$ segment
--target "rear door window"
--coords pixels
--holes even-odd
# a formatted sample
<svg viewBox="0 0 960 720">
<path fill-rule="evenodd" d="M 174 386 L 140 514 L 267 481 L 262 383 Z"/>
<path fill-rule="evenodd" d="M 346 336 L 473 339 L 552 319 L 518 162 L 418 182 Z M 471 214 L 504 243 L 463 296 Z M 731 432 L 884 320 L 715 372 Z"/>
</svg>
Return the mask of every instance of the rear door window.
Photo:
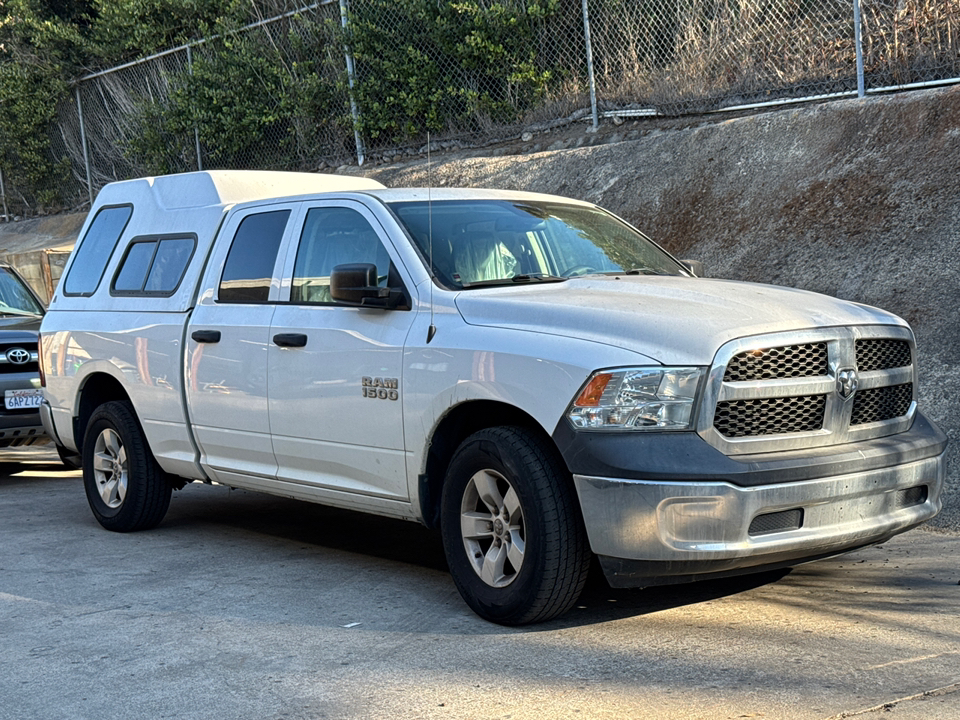
<svg viewBox="0 0 960 720">
<path fill-rule="evenodd" d="M 218 293 L 218 301 L 222 303 L 262 303 L 267 302 L 279 248 L 291 210 L 279 210 L 249 215 L 242 220 L 236 232 L 226 259 Z"/>
</svg>

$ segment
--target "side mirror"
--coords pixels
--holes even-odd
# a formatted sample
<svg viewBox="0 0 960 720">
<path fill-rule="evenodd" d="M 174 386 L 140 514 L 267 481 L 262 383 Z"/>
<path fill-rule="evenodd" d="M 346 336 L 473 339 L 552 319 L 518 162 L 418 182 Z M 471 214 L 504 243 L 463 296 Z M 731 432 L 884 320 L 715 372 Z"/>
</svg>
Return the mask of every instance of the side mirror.
<svg viewBox="0 0 960 720">
<path fill-rule="evenodd" d="M 399 306 L 403 298 L 403 293 L 399 290 L 378 287 L 377 266 L 369 263 L 354 263 L 334 266 L 330 279 L 330 297 L 336 302 L 348 305 L 364 307 L 393 308 Z"/>
<path fill-rule="evenodd" d="M 681 259 L 680 262 L 691 272 L 697 277 L 705 277 L 705 272 L 704 266 L 701 261 L 690 259 Z"/>
</svg>

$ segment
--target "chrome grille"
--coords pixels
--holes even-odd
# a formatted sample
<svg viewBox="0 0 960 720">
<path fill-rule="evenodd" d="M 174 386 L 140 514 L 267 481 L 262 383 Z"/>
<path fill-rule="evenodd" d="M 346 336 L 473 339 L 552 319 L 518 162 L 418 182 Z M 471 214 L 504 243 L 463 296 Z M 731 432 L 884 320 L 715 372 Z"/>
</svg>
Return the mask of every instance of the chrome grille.
<svg viewBox="0 0 960 720">
<path fill-rule="evenodd" d="M 856 394 L 850 422 L 851 426 L 892 419 L 906 415 L 910 407 L 913 397 L 913 387 L 912 383 L 881 387 L 863 390 Z"/>
<path fill-rule="evenodd" d="M 857 367 L 861 372 L 896 368 L 909 366 L 912 361 L 909 343 L 903 340 L 885 339 L 864 339 L 856 341 L 856 361 Z"/>
<path fill-rule="evenodd" d="M 915 392 L 914 342 L 910 329 L 901 326 L 871 325 L 867 326 L 840 326 L 753 336 L 730 340 L 717 351 L 703 396 L 696 430 L 707 442 L 730 456 L 821 447 L 887 436 L 908 430 L 916 413 Z"/>
<path fill-rule="evenodd" d="M 812 431 L 822 429 L 826 399 L 824 395 L 746 400 L 718 403 L 716 411 L 714 425 L 721 434 L 729 438 Z"/>
<path fill-rule="evenodd" d="M 758 380 L 780 378 L 807 377 L 827 374 L 827 348 L 825 343 L 809 343 L 811 344 L 796 345 L 744 352 L 737 355 L 728 363 L 724 377 L 724 382 Z"/>
</svg>

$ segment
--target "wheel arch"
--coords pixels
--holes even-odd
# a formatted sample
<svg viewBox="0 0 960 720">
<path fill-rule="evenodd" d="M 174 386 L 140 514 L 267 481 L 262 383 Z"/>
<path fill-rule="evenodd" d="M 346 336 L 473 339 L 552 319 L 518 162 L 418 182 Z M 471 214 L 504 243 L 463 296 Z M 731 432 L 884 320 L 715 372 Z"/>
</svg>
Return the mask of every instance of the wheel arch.
<svg viewBox="0 0 960 720">
<path fill-rule="evenodd" d="M 456 450 L 465 439 L 477 431 L 498 426 L 517 426 L 526 428 L 539 435 L 556 451 L 556 455 L 562 465 L 566 465 L 553 439 L 534 417 L 518 407 L 497 400 L 470 400 L 451 408 L 439 421 L 429 440 L 424 472 L 419 479 L 419 502 L 422 521 L 428 528 L 435 529 L 440 525 L 440 500 L 447 468 Z"/>
<path fill-rule="evenodd" d="M 79 449 L 83 447 L 85 431 L 90 418 L 99 406 L 110 401 L 122 401 L 132 404 L 130 397 L 119 380 L 107 373 L 101 372 L 95 372 L 85 378 L 79 390 L 79 398 L 76 406 L 77 412 L 73 419 L 74 427 L 74 439 Z"/>
</svg>

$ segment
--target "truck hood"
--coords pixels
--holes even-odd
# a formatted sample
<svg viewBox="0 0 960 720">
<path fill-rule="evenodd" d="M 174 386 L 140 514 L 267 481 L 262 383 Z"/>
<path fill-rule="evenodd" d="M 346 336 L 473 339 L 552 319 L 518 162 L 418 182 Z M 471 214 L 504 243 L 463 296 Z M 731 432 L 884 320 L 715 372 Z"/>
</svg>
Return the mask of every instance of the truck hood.
<svg viewBox="0 0 960 720">
<path fill-rule="evenodd" d="M 905 322 L 893 314 L 872 307 L 796 289 L 733 281 L 667 276 L 585 276 L 559 283 L 487 288 L 463 291 L 456 298 L 457 307 L 467 324 L 505 328 L 585 339 L 634 351 L 666 365 L 710 365 L 719 346 L 738 338 L 767 333 L 836 326 L 881 324 L 906 326 Z"/>
</svg>

